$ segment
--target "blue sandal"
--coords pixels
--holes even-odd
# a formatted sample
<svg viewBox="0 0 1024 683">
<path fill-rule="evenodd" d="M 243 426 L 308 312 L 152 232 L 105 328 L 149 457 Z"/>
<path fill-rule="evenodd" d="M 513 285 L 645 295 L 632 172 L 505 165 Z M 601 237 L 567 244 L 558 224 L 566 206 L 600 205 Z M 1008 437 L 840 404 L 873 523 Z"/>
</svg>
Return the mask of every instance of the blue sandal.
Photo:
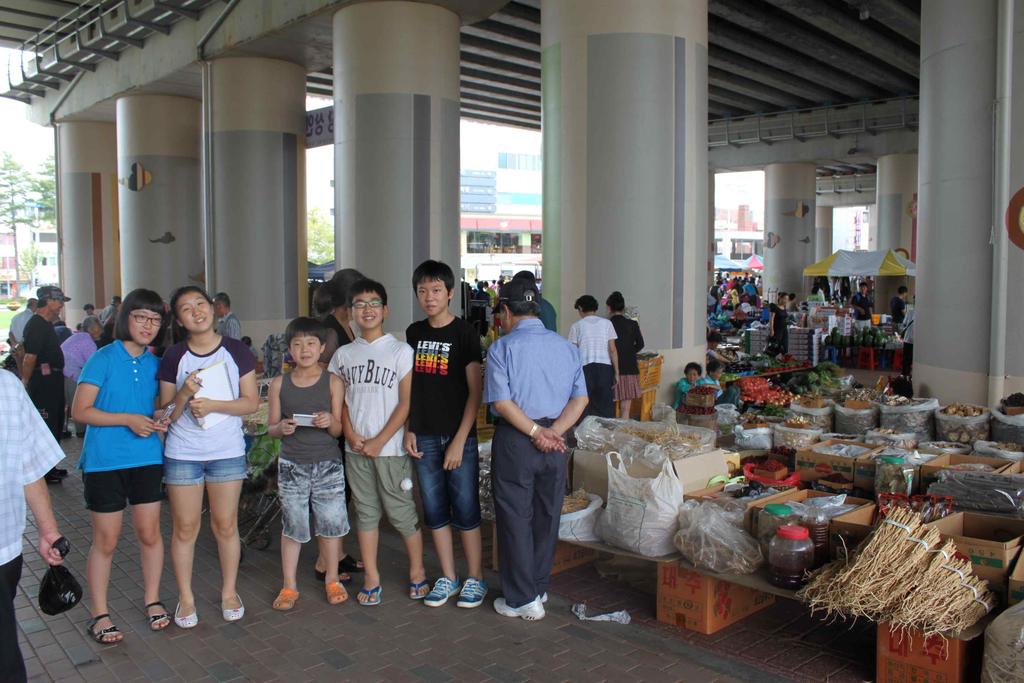
<svg viewBox="0 0 1024 683">
<path fill-rule="evenodd" d="M 361 606 L 377 606 L 381 604 L 382 589 L 380 585 L 371 589 L 361 589 L 358 593 L 357 600 Z"/>
<path fill-rule="evenodd" d="M 430 592 L 430 585 L 428 579 L 417 583 L 409 582 L 409 598 L 412 600 L 420 600 L 425 598 Z"/>
</svg>

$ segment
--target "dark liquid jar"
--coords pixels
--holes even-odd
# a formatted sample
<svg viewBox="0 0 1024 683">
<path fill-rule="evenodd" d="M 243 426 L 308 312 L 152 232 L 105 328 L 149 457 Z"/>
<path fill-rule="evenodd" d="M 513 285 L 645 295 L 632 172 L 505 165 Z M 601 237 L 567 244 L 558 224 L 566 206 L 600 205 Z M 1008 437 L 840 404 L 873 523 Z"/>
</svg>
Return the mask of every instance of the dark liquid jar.
<svg viewBox="0 0 1024 683">
<path fill-rule="evenodd" d="M 806 573 L 814 567 L 815 557 L 815 548 L 806 527 L 788 525 L 778 528 L 776 537 L 771 540 L 769 551 L 769 581 L 774 585 L 784 588 L 794 589 L 803 585 Z"/>
</svg>

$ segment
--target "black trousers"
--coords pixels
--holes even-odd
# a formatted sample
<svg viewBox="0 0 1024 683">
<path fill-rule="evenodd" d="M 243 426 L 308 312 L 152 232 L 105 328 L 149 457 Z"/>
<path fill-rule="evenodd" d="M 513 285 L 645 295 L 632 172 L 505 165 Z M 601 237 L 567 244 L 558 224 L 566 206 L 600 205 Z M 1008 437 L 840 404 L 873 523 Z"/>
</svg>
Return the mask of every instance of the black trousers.
<svg viewBox="0 0 1024 683">
<path fill-rule="evenodd" d="M 589 399 L 586 414 L 609 418 L 615 418 L 614 395 L 613 391 L 614 379 L 614 369 L 612 365 L 601 363 L 590 363 L 583 366 L 583 370 Z"/>
<path fill-rule="evenodd" d="M 913 355 L 914 343 L 904 343 L 903 349 L 902 366 L 901 371 L 903 375 L 908 377 L 912 376 Z"/>
<path fill-rule="evenodd" d="M 46 423 L 55 439 L 59 442 L 62 436 L 63 430 L 65 406 L 64 385 L 64 378 L 61 370 L 56 370 L 45 376 L 38 372 L 33 373 L 27 388 L 30 398 Z"/>
<path fill-rule="evenodd" d="M 567 454 L 563 453 L 543 453 L 537 450 L 527 436 L 507 424 L 498 424 L 492 442 L 492 485 L 494 498 L 501 582 L 505 600 L 510 607 L 520 607 L 530 602 L 548 590 L 551 569 L 556 546 L 565 486 Z"/>
<path fill-rule="evenodd" d="M 17 587 L 22 571 L 22 556 L 20 555 L 14 559 L 0 566 L 0 681 L 7 683 L 23 683 L 26 679 L 26 671 L 18 643 L 14 604 Z"/>
</svg>

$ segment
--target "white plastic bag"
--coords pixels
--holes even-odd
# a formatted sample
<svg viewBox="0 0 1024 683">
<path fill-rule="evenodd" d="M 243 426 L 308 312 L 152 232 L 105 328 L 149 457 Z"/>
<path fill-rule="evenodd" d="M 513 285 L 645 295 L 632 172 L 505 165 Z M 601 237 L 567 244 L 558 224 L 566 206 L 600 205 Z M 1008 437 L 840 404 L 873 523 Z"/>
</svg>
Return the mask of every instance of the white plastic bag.
<svg viewBox="0 0 1024 683">
<path fill-rule="evenodd" d="M 768 427 L 761 427 L 749 429 L 745 429 L 739 425 L 734 426 L 735 448 L 739 450 L 770 450 L 772 447 L 772 430 Z"/>
<path fill-rule="evenodd" d="M 598 523 L 598 534 L 608 544 L 650 557 L 657 557 L 675 553 L 673 539 L 678 527 L 678 510 L 683 498 L 683 490 L 670 461 L 666 461 L 655 478 L 637 478 L 628 474 L 621 455 L 610 451 L 606 456 L 608 472 L 608 497 L 607 506 Z"/>
<path fill-rule="evenodd" d="M 939 403 L 937 399 L 926 399 L 916 398 L 907 404 L 890 406 L 883 403 L 879 405 L 880 417 L 879 426 L 884 429 L 891 429 L 900 433 L 914 432 L 917 436 L 917 441 L 929 441 L 934 440 L 934 413 L 939 409 Z"/>
<path fill-rule="evenodd" d="M 882 432 L 875 430 L 869 430 L 864 437 L 864 442 L 870 445 L 881 445 L 910 450 L 917 448 L 918 440 L 916 433 L 892 433 Z"/>
<path fill-rule="evenodd" d="M 783 424 L 778 424 L 773 426 L 773 443 L 775 447 L 787 447 L 796 450 L 803 450 L 818 442 L 820 436 L 824 431 L 817 428 L 805 429 L 788 427 Z"/>
<path fill-rule="evenodd" d="M 878 408 L 874 406 L 864 409 L 851 409 L 837 403 L 834 407 L 834 428 L 836 432 L 860 435 L 878 426 L 879 414 Z"/>
<path fill-rule="evenodd" d="M 1024 683 L 1024 601 L 1008 608 L 985 629 L 984 655 L 981 679 L 982 683 Z"/>
<path fill-rule="evenodd" d="M 586 542 L 595 542 L 601 540 L 595 527 L 602 512 L 603 501 L 598 495 L 588 494 L 589 504 L 585 509 L 561 515 L 559 527 L 558 538 L 564 540 Z"/>
<path fill-rule="evenodd" d="M 998 447 L 1001 442 L 985 441 L 977 441 L 974 446 L 976 454 L 1000 458 L 1008 460 L 1017 461 L 1024 460 L 1024 452 L 1002 449 Z"/>
<path fill-rule="evenodd" d="M 1013 416 L 1007 415 L 997 408 L 992 410 L 991 435 L 992 440 L 999 442 L 1003 442 L 1024 443 L 1024 414 Z"/>
<path fill-rule="evenodd" d="M 941 409 L 935 412 L 935 430 L 936 440 L 971 444 L 976 441 L 988 439 L 991 414 L 986 408 L 981 415 L 970 417 L 962 417 L 945 414 Z"/>
<path fill-rule="evenodd" d="M 731 523 L 728 513 L 721 507 L 709 501 L 688 501 L 679 508 L 679 531 L 674 535 L 675 546 L 684 557 L 696 567 L 720 573 L 748 574 L 754 572 L 765 561 L 758 542 L 740 527 Z"/>
<path fill-rule="evenodd" d="M 818 408 L 812 408 L 804 406 L 797 402 L 790 403 L 790 410 L 796 414 L 808 418 L 812 426 L 820 429 L 825 432 L 829 432 L 833 431 L 833 424 L 834 402 L 826 399 L 824 407 Z"/>
<path fill-rule="evenodd" d="M 735 406 L 731 404 L 722 404 L 715 407 L 719 432 L 724 434 L 732 432 L 735 426 L 740 420 L 739 412 Z"/>
</svg>

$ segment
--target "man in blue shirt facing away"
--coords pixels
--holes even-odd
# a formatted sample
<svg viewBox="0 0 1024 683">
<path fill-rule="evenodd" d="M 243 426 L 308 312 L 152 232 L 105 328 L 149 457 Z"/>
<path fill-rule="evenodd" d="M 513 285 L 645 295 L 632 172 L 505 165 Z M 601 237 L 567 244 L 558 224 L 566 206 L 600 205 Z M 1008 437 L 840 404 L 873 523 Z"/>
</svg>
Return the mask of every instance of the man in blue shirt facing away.
<svg viewBox="0 0 1024 683">
<path fill-rule="evenodd" d="M 498 418 L 492 445 L 492 474 L 501 580 L 504 597 L 496 598 L 494 608 L 500 615 L 531 620 L 543 619 L 548 583 L 556 544 L 566 477 L 566 447 L 563 435 L 577 422 L 588 402 L 580 355 L 577 349 L 556 333 L 546 329 L 539 319 L 539 294 L 532 282 L 517 278 L 501 288 L 495 317 L 505 334 L 489 348 L 486 370 L 485 398 Z"/>
</svg>

